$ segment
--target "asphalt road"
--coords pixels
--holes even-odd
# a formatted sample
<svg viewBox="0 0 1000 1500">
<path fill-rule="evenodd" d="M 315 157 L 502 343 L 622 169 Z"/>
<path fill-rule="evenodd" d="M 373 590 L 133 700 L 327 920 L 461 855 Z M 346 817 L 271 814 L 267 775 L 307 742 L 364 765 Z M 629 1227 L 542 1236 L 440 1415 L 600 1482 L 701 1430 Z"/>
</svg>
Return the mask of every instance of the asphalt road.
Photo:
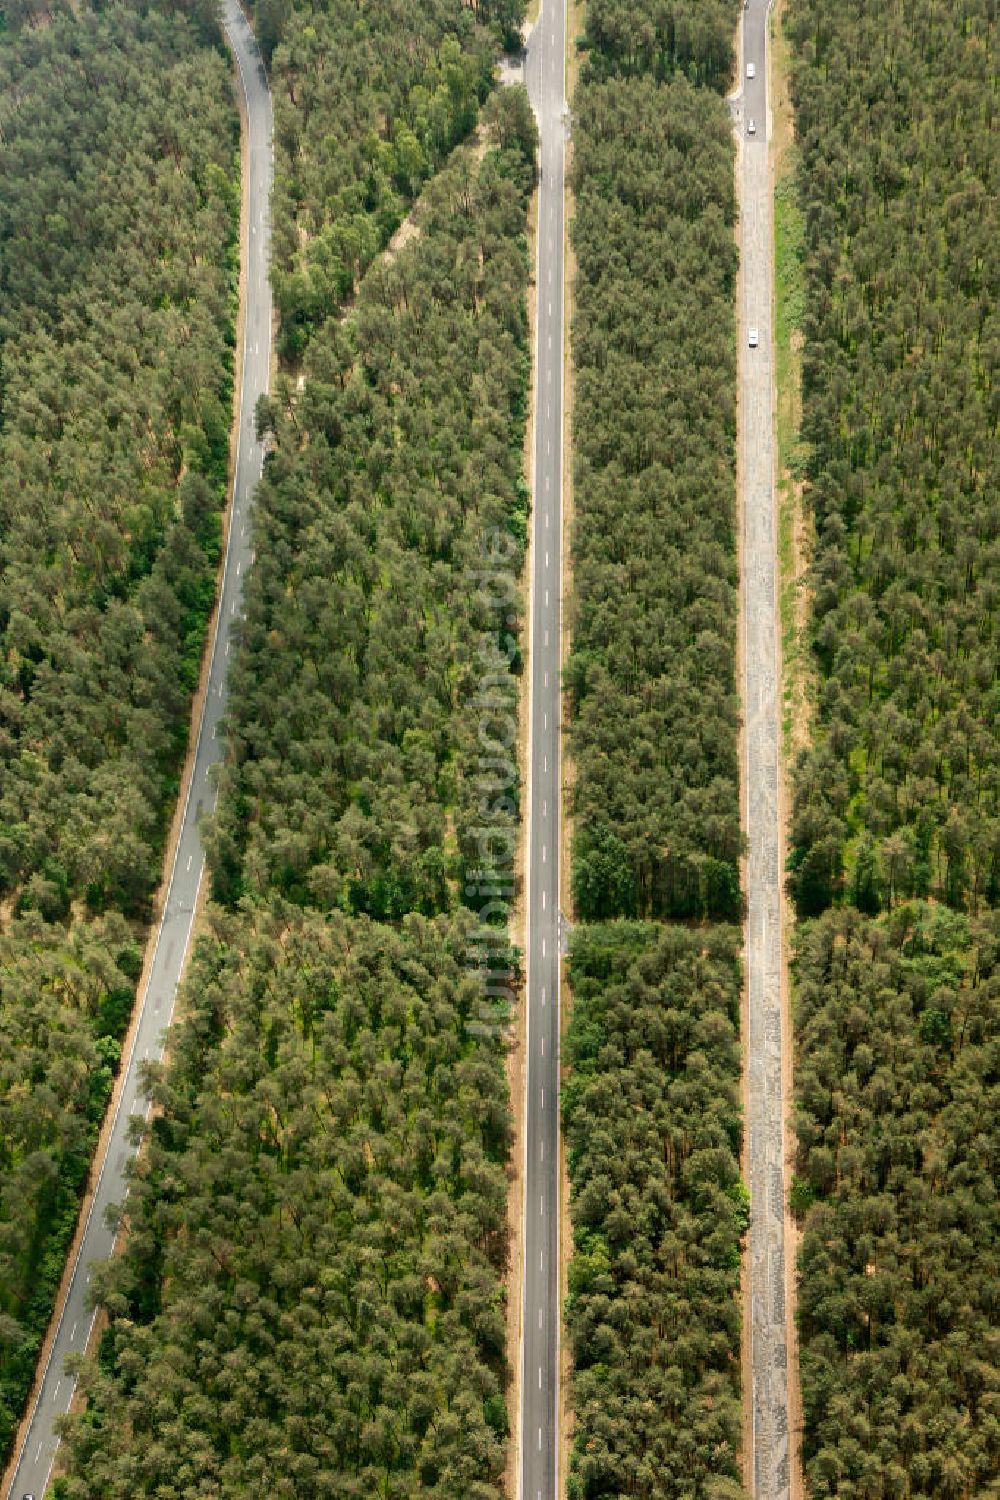
<svg viewBox="0 0 1000 1500">
<path fill-rule="evenodd" d="M 789 1489 L 789 1441 L 784 1243 L 780 860 L 778 784 L 780 733 L 779 630 L 774 442 L 773 223 L 767 136 L 766 60 L 767 0 L 749 0 L 743 27 L 743 95 L 735 112 L 740 140 L 741 319 L 739 353 L 743 527 L 744 698 L 748 844 L 746 965 L 748 992 L 748 1152 L 750 1196 L 750 1325 L 753 1494 L 760 1500 L 787 1500 Z M 749 348 L 749 328 L 759 329 L 759 347 Z M 755 64 L 755 79 L 746 79 L 747 62 Z"/>
<path fill-rule="evenodd" d="M 531 609 L 528 853 L 526 1102 L 523 1228 L 524 1234 L 519 1489 L 521 1500 L 556 1500 L 558 1456 L 558 1377 L 560 1309 L 559 1252 L 559 998 L 560 685 L 563 378 L 563 217 L 566 116 L 564 85 L 565 29 L 564 0 L 545 0 L 527 47 L 525 78 L 539 126 L 541 175 L 538 204 L 534 462 Z"/>
<path fill-rule="evenodd" d="M 262 468 L 263 452 L 254 435 L 254 409 L 258 396 L 267 389 L 270 356 L 271 296 L 267 273 L 272 124 L 270 94 L 256 45 L 237 0 L 223 0 L 223 21 L 238 64 L 246 104 L 248 150 L 243 157 L 249 242 L 242 248 L 247 269 L 243 374 L 240 396 L 239 438 L 230 527 L 206 700 L 197 733 L 196 759 L 149 976 L 104 1159 L 94 1167 L 100 1170 L 68 1292 L 8 1494 L 16 1500 L 28 1493 L 41 1500 L 51 1473 L 58 1442 L 54 1424 L 70 1405 L 76 1381 L 65 1373 L 66 1356 L 84 1352 L 95 1317 L 88 1298 L 91 1264 L 105 1260 L 112 1251 L 114 1234 L 104 1223 L 109 1204 L 122 1203 L 126 1194 L 125 1167 L 135 1152 L 128 1139 L 130 1117 L 146 1115 L 148 1104 L 139 1078 L 143 1062 L 162 1055 L 164 1029 L 171 1020 L 177 986 L 187 953 L 204 860 L 198 820 L 212 811 L 216 795 L 210 771 L 220 756 L 219 722 L 225 710 L 231 626 L 240 617 L 243 577 L 252 559 L 249 519 L 253 493 Z"/>
</svg>

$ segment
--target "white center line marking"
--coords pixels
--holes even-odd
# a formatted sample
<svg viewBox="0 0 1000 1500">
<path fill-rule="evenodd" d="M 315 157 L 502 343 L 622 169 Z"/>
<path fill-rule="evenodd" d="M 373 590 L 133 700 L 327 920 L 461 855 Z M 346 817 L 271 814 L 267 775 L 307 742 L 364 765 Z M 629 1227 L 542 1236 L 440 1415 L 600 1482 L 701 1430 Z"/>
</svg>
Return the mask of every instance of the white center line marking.
<svg viewBox="0 0 1000 1500">
<path fill-rule="evenodd" d="M 187 870 L 190 871 L 192 864 L 193 859 L 193 855 L 189 855 L 187 863 Z"/>
<path fill-rule="evenodd" d="M 75 1322 L 71 1333 L 71 1344 L 75 1339 L 78 1327 L 78 1322 Z"/>
</svg>

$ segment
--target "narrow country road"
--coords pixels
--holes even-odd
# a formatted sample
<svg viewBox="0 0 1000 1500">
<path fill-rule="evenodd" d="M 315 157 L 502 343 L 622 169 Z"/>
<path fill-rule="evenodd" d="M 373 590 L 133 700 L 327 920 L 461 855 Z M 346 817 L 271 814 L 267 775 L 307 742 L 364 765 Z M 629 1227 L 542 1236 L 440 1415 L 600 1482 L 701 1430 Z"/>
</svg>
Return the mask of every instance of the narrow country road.
<svg viewBox="0 0 1000 1500">
<path fill-rule="evenodd" d="M 559 1254 L 559 1029 L 560 690 L 563 379 L 563 217 L 566 102 L 564 88 L 565 0 L 543 0 L 541 14 L 528 42 L 525 77 L 539 126 L 541 177 L 538 198 L 534 467 L 532 544 L 528 822 L 527 1009 L 521 1392 L 518 1474 L 520 1500 L 556 1500 L 558 1457 L 558 1376 L 560 1305 Z"/>
<path fill-rule="evenodd" d="M 248 242 L 242 248 L 246 271 L 243 364 L 237 453 L 230 526 L 206 698 L 197 732 L 195 762 L 150 971 L 130 1052 L 123 1062 L 124 1077 L 103 1160 L 94 1163 L 99 1174 L 71 1275 L 69 1288 L 35 1398 L 8 1495 L 17 1500 L 26 1493 L 42 1500 L 53 1466 L 58 1442 L 54 1426 L 70 1405 L 76 1382 L 65 1372 L 66 1356 L 85 1351 L 95 1315 L 87 1300 L 91 1265 L 109 1257 L 115 1234 L 104 1223 L 109 1204 L 122 1202 L 126 1193 L 125 1167 L 134 1152 L 128 1140 L 129 1117 L 146 1113 L 148 1106 L 139 1078 L 142 1062 L 160 1057 L 190 939 L 195 908 L 205 863 L 198 820 L 213 811 L 216 793 L 209 773 L 221 754 L 217 730 L 226 706 L 226 685 L 231 627 L 241 612 L 243 576 L 251 560 L 249 516 L 253 493 L 261 472 L 263 455 L 254 433 L 254 412 L 258 396 L 267 389 L 270 354 L 271 310 L 268 261 L 272 118 L 269 89 L 255 41 L 237 0 L 224 0 L 221 16 L 237 63 L 246 109 L 246 146 L 243 162 Z"/>
<path fill-rule="evenodd" d="M 774 434 L 773 237 L 766 85 L 768 0 L 750 0 L 743 17 L 743 92 L 736 115 L 740 141 L 741 304 L 739 365 L 743 541 L 742 591 L 747 832 L 748 836 L 746 966 L 748 993 L 748 1154 L 750 1198 L 750 1336 L 753 1493 L 757 1500 L 786 1500 L 790 1490 L 786 1304 L 785 1296 L 782 1054 L 781 931 L 778 776 L 780 734 L 779 631 Z"/>
</svg>

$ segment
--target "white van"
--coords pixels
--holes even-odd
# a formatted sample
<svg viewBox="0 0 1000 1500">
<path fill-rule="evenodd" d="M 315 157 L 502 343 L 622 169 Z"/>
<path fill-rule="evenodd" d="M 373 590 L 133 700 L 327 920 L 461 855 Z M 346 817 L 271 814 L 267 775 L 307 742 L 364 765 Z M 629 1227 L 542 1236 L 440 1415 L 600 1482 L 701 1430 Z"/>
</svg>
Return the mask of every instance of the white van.
<svg viewBox="0 0 1000 1500">
<path fill-rule="evenodd" d="M 747 79 L 754 79 L 756 73 L 755 64 L 752 62 L 748 62 L 746 66 L 746 75 Z"/>
</svg>

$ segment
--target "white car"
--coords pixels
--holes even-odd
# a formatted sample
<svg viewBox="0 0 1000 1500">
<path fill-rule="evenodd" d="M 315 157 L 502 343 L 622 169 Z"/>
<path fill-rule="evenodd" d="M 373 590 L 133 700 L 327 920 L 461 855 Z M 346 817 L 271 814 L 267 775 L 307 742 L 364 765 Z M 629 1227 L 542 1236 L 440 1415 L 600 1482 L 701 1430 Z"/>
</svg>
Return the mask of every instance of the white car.
<svg viewBox="0 0 1000 1500">
<path fill-rule="evenodd" d="M 756 326 L 749 329 L 748 342 L 750 348 L 757 348 L 759 345 L 759 330 Z"/>
<path fill-rule="evenodd" d="M 755 64 L 752 62 L 748 62 L 746 66 L 746 75 L 747 79 L 754 79 L 756 74 Z"/>
<path fill-rule="evenodd" d="M 748 135 L 753 136 L 756 134 L 756 127 L 754 119 L 751 117 L 748 124 Z"/>
</svg>

